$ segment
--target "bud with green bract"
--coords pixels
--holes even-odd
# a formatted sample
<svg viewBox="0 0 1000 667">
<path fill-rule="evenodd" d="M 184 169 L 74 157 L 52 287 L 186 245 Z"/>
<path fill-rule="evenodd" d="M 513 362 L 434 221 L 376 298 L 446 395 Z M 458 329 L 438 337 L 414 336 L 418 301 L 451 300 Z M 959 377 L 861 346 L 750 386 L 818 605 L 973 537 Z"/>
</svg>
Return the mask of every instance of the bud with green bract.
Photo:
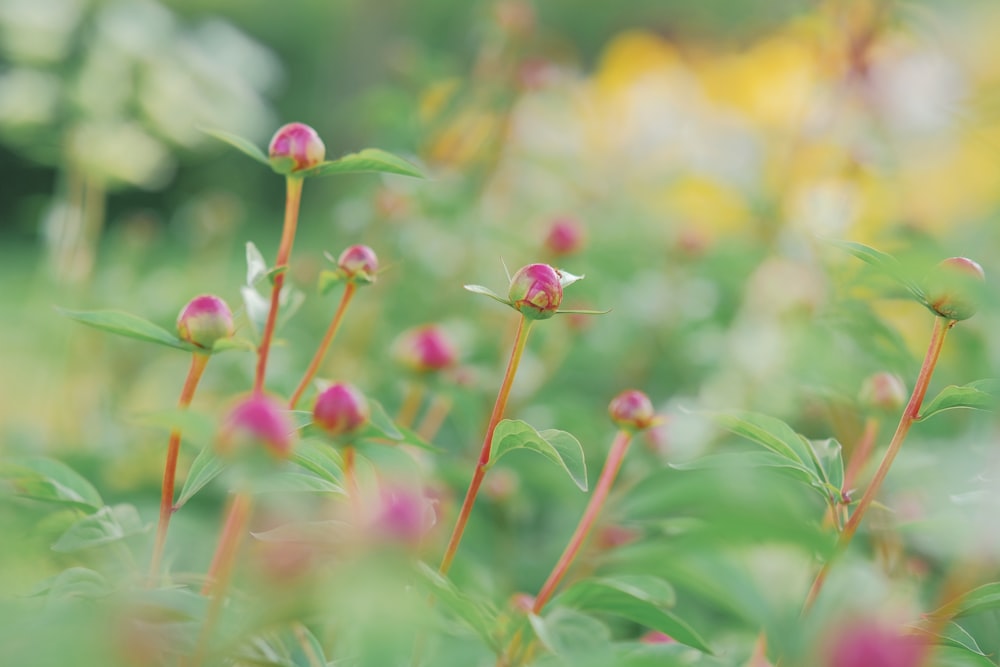
<svg viewBox="0 0 1000 667">
<path fill-rule="evenodd" d="M 546 264 L 539 263 L 528 265 L 517 271 L 511 279 L 508 295 L 509 303 L 526 318 L 536 320 L 551 318 L 557 311 L 563 297 L 563 288 L 561 276 L 556 269 Z"/>
<path fill-rule="evenodd" d="M 338 258 L 337 263 L 340 274 L 348 281 L 370 283 L 375 281 L 378 270 L 378 259 L 374 251 L 367 245 L 352 245 L 345 249 Z"/>
<path fill-rule="evenodd" d="M 220 339 L 231 337 L 234 332 L 234 327 L 232 314 L 226 303 L 221 299 L 212 295 L 201 295 L 191 300 L 181 311 L 177 320 L 177 327 L 179 338 L 200 348 L 209 349 Z"/>
<path fill-rule="evenodd" d="M 883 371 L 874 374 L 865 379 L 862 385 L 859 398 L 863 405 L 884 412 L 896 412 L 902 408 L 906 400 L 906 389 L 901 379 L 894 374 Z"/>
<path fill-rule="evenodd" d="M 440 326 L 429 324 L 410 329 L 404 332 L 398 337 L 393 345 L 393 356 L 402 365 L 415 373 L 434 373 L 448 368 L 456 364 L 457 354 L 454 345 L 444 330 Z"/>
<path fill-rule="evenodd" d="M 330 436 L 341 436 L 353 434 L 368 423 L 370 416 L 370 409 L 367 401 L 363 394 L 355 387 L 347 383 L 335 383 L 322 391 L 317 397 L 313 411 L 313 423 Z"/>
<path fill-rule="evenodd" d="M 656 415 L 652 403 L 646 394 L 637 390 L 626 390 L 617 395 L 609 404 L 609 415 L 614 424 L 623 430 L 634 431 L 641 431 L 657 423 Z"/>
<path fill-rule="evenodd" d="M 951 320 L 965 320 L 975 314 L 980 304 L 979 293 L 985 280 L 984 271 L 978 263 L 965 257 L 952 257 L 938 264 L 925 281 L 925 296 L 928 307 L 937 314 Z"/>
<path fill-rule="evenodd" d="M 228 414 L 216 444 L 216 453 L 223 458 L 241 458 L 245 454 L 252 456 L 255 452 L 265 451 L 273 458 L 286 459 L 291 455 L 293 438 L 295 428 L 282 404 L 264 394 L 254 394 L 239 401 Z"/>
<path fill-rule="evenodd" d="M 323 162 L 325 155 L 325 145 L 315 130 L 311 127 L 302 123 L 294 122 L 282 126 L 274 135 L 269 145 L 269 156 L 272 166 L 281 173 L 292 173 L 312 168 Z"/>
</svg>

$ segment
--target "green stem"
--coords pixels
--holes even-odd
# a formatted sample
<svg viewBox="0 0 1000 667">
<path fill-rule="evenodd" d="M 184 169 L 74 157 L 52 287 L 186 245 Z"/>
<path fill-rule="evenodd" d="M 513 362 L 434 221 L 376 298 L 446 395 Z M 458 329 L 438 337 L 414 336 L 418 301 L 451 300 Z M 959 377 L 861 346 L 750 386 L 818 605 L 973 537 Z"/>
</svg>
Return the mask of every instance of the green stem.
<svg viewBox="0 0 1000 667">
<path fill-rule="evenodd" d="M 348 281 L 337 310 L 321 342 L 302 379 L 289 401 L 290 408 L 294 409 L 313 378 L 316 374 L 340 326 L 349 303 L 356 290 L 356 284 Z"/>
<path fill-rule="evenodd" d="M 908 403 L 903 412 L 891 441 L 867 489 L 839 535 L 836 551 L 824 564 L 814 581 L 807 597 L 804 609 L 808 610 L 818 597 L 833 562 L 847 548 L 879 490 L 913 423 L 918 418 L 920 409 L 942 349 L 947 332 L 957 322 L 939 316 L 935 321 L 930 343 Z"/>
<path fill-rule="evenodd" d="M 273 282 L 270 307 L 258 351 L 258 357 L 254 385 L 254 393 L 262 393 L 269 351 L 277 321 L 280 299 L 280 294 L 293 244 L 297 225 L 303 182 L 302 177 L 288 176 L 286 180 L 286 205 L 282 236 L 274 268 Z"/>
<path fill-rule="evenodd" d="M 150 571 L 151 580 L 157 576 L 161 563 L 169 524 L 173 511 L 173 500 L 175 488 L 175 477 L 181 439 L 181 430 L 175 427 L 170 433 L 161 491 L 161 500 L 157 531 L 151 562 Z M 209 355 L 195 352 L 192 357 L 191 364 L 178 401 L 179 408 L 184 409 L 190 405 L 199 382 L 210 357 Z"/>
<path fill-rule="evenodd" d="M 446 574 L 449 570 L 460 543 L 473 506 L 490 460 L 493 435 L 497 425 L 502 419 L 516 372 L 525 348 L 532 321 L 521 316 L 515 337 L 515 341 L 507 367 L 486 431 L 479 459 L 439 569 L 442 574 Z"/>
</svg>

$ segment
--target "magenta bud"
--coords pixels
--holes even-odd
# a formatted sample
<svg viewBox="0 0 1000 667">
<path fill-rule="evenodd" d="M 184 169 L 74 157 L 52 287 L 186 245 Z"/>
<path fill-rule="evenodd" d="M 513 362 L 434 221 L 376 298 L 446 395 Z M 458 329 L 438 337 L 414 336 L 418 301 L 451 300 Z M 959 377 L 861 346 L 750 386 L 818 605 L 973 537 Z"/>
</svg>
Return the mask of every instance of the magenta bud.
<svg viewBox="0 0 1000 667">
<path fill-rule="evenodd" d="M 583 228 L 574 218 L 561 217 L 553 220 L 545 240 L 545 246 L 549 252 L 556 256 L 564 256 L 579 251 L 583 246 L 585 235 Z"/>
<path fill-rule="evenodd" d="M 345 249 L 340 255 L 337 262 L 340 271 L 346 279 L 351 281 L 374 282 L 378 269 L 378 260 L 374 251 L 366 245 L 352 245 Z"/>
<path fill-rule="evenodd" d="M 985 278 L 984 270 L 976 261 L 963 257 L 952 257 L 939 263 L 925 282 L 927 304 L 938 315 L 953 320 L 964 320 L 975 314 L 979 305 L 978 291 Z"/>
<path fill-rule="evenodd" d="M 511 305 L 525 317 L 531 319 L 548 319 L 556 313 L 563 296 L 563 289 L 559 271 L 546 264 L 529 264 L 517 271 L 511 279 L 508 296 Z"/>
<path fill-rule="evenodd" d="M 355 432 L 368 422 L 370 415 L 370 409 L 367 401 L 362 393 L 355 387 L 347 383 L 335 383 L 322 391 L 317 398 L 313 410 L 313 422 L 331 436 L 349 435 Z"/>
<path fill-rule="evenodd" d="M 191 300 L 181 311 L 177 320 L 177 328 L 179 337 L 183 340 L 205 349 L 211 349 L 217 340 L 230 337 L 234 334 L 234 327 L 232 314 L 226 303 L 221 299 L 212 295 L 201 295 Z"/>
<path fill-rule="evenodd" d="M 436 513 L 430 500 L 416 490 L 403 487 L 385 489 L 381 492 L 379 507 L 373 523 L 375 534 L 385 541 L 412 547 L 418 546 L 424 537 L 436 522 Z"/>
<path fill-rule="evenodd" d="M 906 401 L 906 389 L 901 379 L 894 374 L 883 371 L 874 374 L 865 379 L 862 385 L 859 397 L 862 404 L 866 406 L 880 411 L 895 412 L 901 409 Z"/>
<path fill-rule="evenodd" d="M 402 333 L 393 345 L 394 356 L 399 363 L 411 370 L 418 373 L 425 373 L 436 372 L 451 367 L 456 363 L 457 355 L 454 345 L 442 328 L 436 325 L 430 324 L 410 329 Z"/>
<path fill-rule="evenodd" d="M 263 447 L 268 453 L 279 459 L 289 458 L 292 450 L 292 438 L 295 428 L 282 404 L 262 394 L 253 394 L 237 403 L 227 416 L 216 444 L 216 451 L 222 458 L 233 458 L 241 452 Z"/>
<path fill-rule="evenodd" d="M 927 648 L 924 640 L 899 628 L 868 620 L 854 623 L 840 629 L 828 643 L 825 653 L 824 667 L 871 667 L 877 665 L 881 667 L 919 667 L 925 663 Z"/>
<path fill-rule="evenodd" d="M 316 131 L 311 127 L 302 123 L 294 122 L 282 126 L 274 135 L 269 145 L 269 156 L 272 161 L 291 160 L 290 173 L 311 168 L 323 162 L 325 155 L 325 146 Z"/>
<path fill-rule="evenodd" d="M 609 414 L 615 425 L 624 430 L 639 431 L 647 428 L 655 423 L 656 417 L 652 403 L 646 394 L 637 390 L 626 390 L 617 395 L 609 404 Z"/>
</svg>

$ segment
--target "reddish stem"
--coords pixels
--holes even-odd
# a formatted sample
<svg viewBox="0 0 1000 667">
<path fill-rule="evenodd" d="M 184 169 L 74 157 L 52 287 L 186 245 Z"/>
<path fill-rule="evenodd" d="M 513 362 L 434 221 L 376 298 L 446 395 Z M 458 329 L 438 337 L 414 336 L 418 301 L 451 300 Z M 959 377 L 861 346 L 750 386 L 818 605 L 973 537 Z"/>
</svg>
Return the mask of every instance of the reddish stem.
<svg viewBox="0 0 1000 667">
<path fill-rule="evenodd" d="M 283 286 L 286 271 L 294 240 L 299 211 L 303 181 L 302 177 L 290 176 L 286 178 L 286 205 L 282 236 L 274 268 L 272 292 L 269 312 L 258 350 L 258 357 L 254 385 L 254 393 L 262 393 L 268 356 L 276 324 L 280 301 L 280 293 Z"/>
<path fill-rule="evenodd" d="M 361 507 L 360 488 L 357 481 L 355 460 L 356 460 L 355 448 L 350 445 L 345 447 L 343 456 L 344 468 L 344 477 L 346 489 L 351 507 L 352 514 L 352 518 L 356 526 L 360 525 L 361 517 Z"/>
<path fill-rule="evenodd" d="M 532 321 L 521 316 L 515 336 L 515 341 L 507 367 L 486 431 L 479 459 L 439 569 L 442 574 L 446 574 L 449 570 L 460 543 L 479 489 L 485 475 L 490 458 L 493 435 L 498 424 L 502 419 L 516 372 L 526 344 Z"/>
<path fill-rule="evenodd" d="M 423 400 L 425 390 L 425 386 L 422 380 L 418 379 L 410 382 L 405 394 L 404 399 L 396 418 L 396 422 L 403 427 L 409 428 L 413 423 L 415 419 Z"/>
<path fill-rule="evenodd" d="M 202 591 L 202 595 L 211 595 L 212 597 L 194 655 L 192 667 L 200 667 L 206 658 L 210 638 L 218 622 L 224 600 L 233 572 L 236 557 L 252 511 L 252 496 L 245 492 L 237 492 L 233 496 L 222 533 Z"/>
<path fill-rule="evenodd" d="M 859 475 L 873 452 L 878 430 L 878 421 L 870 416 L 865 423 L 863 431 L 851 455 L 845 472 L 841 489 L 842 494 L 847 494 L 852 490 Z"/>
<path fill-rule="evenodd" d="M 346 286 L 339 305 L 331 322 L 320 344 L 303 377 L 289 402 L 290 409 L 294 409 L 308 387 L 310 382 L 316 374 L 340 326 L 349 303 L 356 290 L 356 284 L 349 281 Z"/>
<path fill-rule="evenodd" d="M 838 555 L 846 549 L 878 492 L 910 428 L 919 415 L 919 411 L 941 352 L 946 335 L 956 321 L 938 316 L 935 321 L 930 343 L 909 401 L 904 410 L 891 441 L 873 478 L 840 535 L 835 553 L 826 561 L 815 579 L 807 596 L 804 610 L 808 610 L 818 597 L 832 564 Z"/>
<path fill-rule="evenodd" d="M 565 576 L 593 527 L 603 507 L 619 471 L 630 443 L 632 435 L 630 431 L 620 430 L 616 436 L 594 492 L 589 501 L 584 514 L 564 551 L 534 601 L 532 613 L 539 614 Z"/>
<path fill-rule="evenodd" d="M 417 433 L 424 441 L 431 442 L 437 434 L 444 422 L 452 406 L 452 400 L 450 396 L 438 394 L 433 399 L 423 419 L 417 429 Z"/>
<path fill-rule="evenodd" d="M 173 502 L 176 471 L 181 439 L 181 430 L 175 427 L 170 433 L 161 491 L 161 500 L 157 531 L 153 549 L 150 570 L 151 579 L 156 576 L 160 568 L 169 524 L 173 511 Z M 190 405 L 199 382 L 210 357 L 209 355 L 196 352 L 192 356 L 191 364 L 178 401 L 179 408 L 184 409 Z"/>
</svg>

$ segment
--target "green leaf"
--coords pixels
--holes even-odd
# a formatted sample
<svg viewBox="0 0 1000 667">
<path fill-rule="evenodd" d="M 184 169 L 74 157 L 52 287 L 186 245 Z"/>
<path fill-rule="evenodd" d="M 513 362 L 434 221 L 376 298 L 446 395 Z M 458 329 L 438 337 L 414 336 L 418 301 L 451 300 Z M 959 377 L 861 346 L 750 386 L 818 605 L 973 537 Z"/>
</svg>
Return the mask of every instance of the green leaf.
<svg viewBox="0 0 1000 667">
<path fill-rule="evenodd" d="M 350 541 L 356 536 L 356 529 L 349 523 L 338 520 L 326 520 L 322 521 L 302 521 L 286 523 L 266 531 L 251 532 L 252 536 L 260 542 L 288 543 L 331 544 L 342 544 Z"/>
<path fill-rule="evenodd" d="M 384 436 L 392 440 L 399 441 L 404 440 L 404 435 L 397 427 L 385 408 L 379 402 L 369 398 L 368 401 L 370 408 L 370 425 Z"/>
<path fill-rule="evenodd" d="M 499 651 L 500 647 L 493 633 L 494 629 L 497 625 L 497 612 L 487 601 L 477 599 L 459 589 L 446 577 L 422 562 L 418 562 L 416 571 L 428 593 L 452 614 L 455 620 L 461 623 L 473 632 L 488 646 L 495 651 Z"/>
<path fill-rule="evenodd" d="M 525 449 L 539 453 L 561 467 L 581 490 L 586 491 L 588 487 L 586 465 L 582 447 L 577 439 L 569 433 L 553 429 L 538 431 L 522 420 L 502 420 L 495 429 L 492 440 L 490 460 L 487 467 L 490 467 L 506 454 L 517 449 Z"/>
<path fill-rule="evenodd" d="M 13 495 L 30 499 L 74 506 L 90 511 L 96 510 L 105 505 L 100 495 L 90 482 L 60 461 L 38 457 L 18 458 L 0 462 L 0 483 L 10 487 Z"/>
<path fill-rule="evenodd" d="M 212 355 L 231 350 L 238 350 L 255 352 L 257 347 L 252 340 L 240 337 L 230 336 L 232 337 L 220 338 L 215 341 L 210 351 Z"/>
<path fill-rule="evenodd" d="M 731 412 L 700 412 L 724 428 L 737 435 L 744 437 L 797 464 L 808 470 L 818 483 L 822 483 L 819 471 L 814 463 L 815 454 L 804 439 L 783 421 L 763 414 L 741 411 Z"/>
<path fill-rule="evenodd" d="M 955 617 L 969 616 L 987 611 L 1000 609 L 1000 582 L 992 582 L 976 588 L 964 594 L 958 602 L 958 608 L 949 612 Z"/>
<path fill-rule="evenodd" d="M 468 291 L 475 293 L 484 295 L 501 303 L 509 306 L 511 305 L 510 301 L 501 297 L 487 287 L 474 284 L 467 284 L 462 287 Z"/>
<path fill-rule="evenodd" d="M 253 242 L 246 242 L 246 261 L 247 267 L 246 282 L 246 286 L 253 287 L 260 281 L 268 275 L 268 266 L 262 254 Z"/>
<path fill-rule="evenodd" d="M 225 466 L 223 462 L 215 456 L 212 446 L 206 446 L 201 450 L 192 463 L 179 496 L 174 505 L 175 511 L 185 504 L 197 493 L 220 474 L 224 471 Z"/>
<path fill-rule="evenodd" d="M 97 512 L 78 521 L 69 527 L 56 541 L 52 546 L 53 551 L 65 553 L 74 552 L 105 545 L 145 532 L 146 528 L 143 524 L 134 506 L 125 504 L 103 507 Z"/>
<path fill-rule="evenodd" d="M 544 616 L 529 614 L 529 622 L 538 640 L 555 655 L 566 659 L 568 664 L 577 664 L 580 658 L 586 656 L 588 664 L 610 664 L 610 655 L 604 657 L 601 653 L 610 653 L 610 631 L 604 624 L 593 618 L 570 608 L 558 607 Z"/>
<path fill-rule="evenodd" d="M 208 608 L 209 598 L 189 590 L 181 588 L 162 588 L 147 590 L 133 591 L 128 595 L 130 613 L 145 620 L 159 622 L 178 622 L 203 619 Z"/>
<path fill-rule="evenodd" d="M 324 162 L 314 167 L 296 173 L 302 177 L 323 176 L 333 174 L 368 172 L 376 172 L 396 174 L 420 178 L 425 178 L 422 172 L 416 165 L 391 153 L 378 149 L 368 148 L 355 153 L 346 155 L 336 160 Z"/>
<path fill-rule="evenodd" d="M 345 277 L 341 271 L 337 270 L 322 270 L 319 275 L 318 280 L 318 290 L 319 294 L 324 296 L 337 287 L 344 283 Z"/>
<path fill-rule="evenodd" d="M 814 452 L 824 478 L 830 487 L 839 490 L 843 487 L 844 477 L 844 463 L 842 455 L 842 446 L 836 439 L 831 438 L 822 440 L 806 440 Z"/>
<path fill-rule="evenodd" d="M 654 577 L 620 577 L 618 578 L 590 579 L 577 583 L 555 599 L 552 603 L 571 606 L 584 611 L 608 613 L 623 617 L 647 627 L 667 634 L 680 642 L 711 655 L 711 650 L 704 639 L 689 625 L 664 607 L 672 603 L 672 590 L 667 583 Z"/>
<path fill-rule="evenodd" d="M 829 239 L 829 243 L 849 253 L 873 267 L 885 276 L 890 278 L 902 286 L 915 298 L 920 302 L 926 304 L 926 298 L 923 290 L 918 283 L 910 277 L 902 264 L 893 256 L 861 243 Z"/>
<path fill-rule="evenodd" d="M 319 476 L 312 474 L 293 471 L 281 471 L 272 473 L 261 479 L 254 485 L 253 492 L 257 494 L 317 493 L 323 493 L 344 494 L 345 492 L 341 485 Z"/>
<path fill-rule="evenodd" d="M 114 589 L 104 576 L 98 572 L 87 568 L 79 567 L 71 567 L 36 584 L 28 595 L 32 597 L 46 595 L 50 600 L 64 600 L 68 598 L 80 598 L 93 599 L 106 596 Z"/>
<path fill-rule="evenodd" d="M 259 147 L 249 140 L 234 134 L 221 130 L 210 128 L 202 128 L 202 131 L 211 136 L 232 146 L 262 164 L 270 166 L 270 162 L 267 156 Z"/>
<path fill-rule="evenodd" d="M 995 410 L 1000 400 L 1000 379 L 981 379 L 962 386 L 951 385 L 945 388 L 936 396 L 924 405 L 918 417 L 920 421 L 925 420 L 934 415 L 947 410 L 961 408 L 989 411 Z"/>
<path fill-rule="evenodd" d="M 142 341 L 154 343 L 186 351 L 197 351 L 201 349 L 183 341 L 174 334 L 145 319 L 129 313 L 113 310 L 87 311 L 74 311 L 56 307 L 56 311 L 76 321 L 101 330 Z"/>
<path fill-rule="evenodd" d="M 342 467 L 343 463 L 342 458 L 335 448 L 325 442 L 309 439 L 303 439 L 298 442 L 292 454 L 291 459 L 296 464 L 318 476 L 332 483 L 340 485 L 343 477 Z"/>
<path fill-rule="evenodd" d="M 973 636 L 964 628 L 960 625 L 954 622 L 950 622 L 943 630 L 941 635 L 935 638 L 938 644 L 947 647 L 962 649 L 971 653 L 982 656 L 986 655 L 979 646 Z"/>
</svg>

